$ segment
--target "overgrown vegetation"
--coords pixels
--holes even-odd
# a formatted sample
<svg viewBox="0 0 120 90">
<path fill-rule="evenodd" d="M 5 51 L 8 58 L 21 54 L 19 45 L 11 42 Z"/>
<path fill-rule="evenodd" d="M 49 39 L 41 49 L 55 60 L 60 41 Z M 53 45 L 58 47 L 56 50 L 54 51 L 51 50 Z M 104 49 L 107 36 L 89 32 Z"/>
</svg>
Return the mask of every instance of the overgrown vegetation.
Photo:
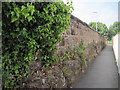
<svg viewBox="0 0 120 90">
<path fill-rule="evenodd" d="M 62 70 L 64 75 L 66 78 L 71 76 L 71 74 L 68 70 L 67 68 L 63 68 Z"/>
<path fill-rule="evenodd" d="M 86 59 L 84 55 L 85 45 L 84 47 L 84 42 L 85 41 L 81 40 L 79 46 L 77 48 L 77 53 L 80 58 L 81 63 L 81 67 L 82 65 L 83 67 L 87 65 Z"/>
<path fill-rule="evenodd" d="M 56 47 L 56 43 L 58 43 L 61 39 L 60 35 L 63 31 L 68 29 L 69 24 L 70 20 L 70 16 L 72 9 L 71 2 L 66 5 L 62 2 L 37 2 L 33 3 L 27 2 L 18 2 L 20 3 L 14 2 L 5 2 L 3 3 L 2 4 L 2 15 L 3 27 L 2 25 L 3 31 L 2 33 L 3 37 L 3 46 L 2 44 L 3 52 L 2 56 L 3 66 L 3 87 L 6 88 L 14 88 L 19 87 L 19 85 L 22 81 L 23 79 L 27 77 L 29 73 L 27 69 L 30 65 L 30 61 L 34 59 L 37 53 L 40 53 L 41 56 L 40 61 L 42 61 L 43 65 L 48 66 L 53 64 L 56 60 L 54 53 L 55 53 Z"/>
<path fill-rule="evenodd" d="M 82 40 L 81 39 L 79 45 L 73 46 L 66 46 L 64 50 L 60 51 L 61 52 L 61 56 L 58 58 L 62 61 L 69 60 L 76 60 L 76 57 L 79 57 L 79 60 L 81 64 L 82 68 L 86 66 L 87 65 L 86 58 L 84 54 L 86 48 L 84 44 L 84 41 Z"/>
</svg>

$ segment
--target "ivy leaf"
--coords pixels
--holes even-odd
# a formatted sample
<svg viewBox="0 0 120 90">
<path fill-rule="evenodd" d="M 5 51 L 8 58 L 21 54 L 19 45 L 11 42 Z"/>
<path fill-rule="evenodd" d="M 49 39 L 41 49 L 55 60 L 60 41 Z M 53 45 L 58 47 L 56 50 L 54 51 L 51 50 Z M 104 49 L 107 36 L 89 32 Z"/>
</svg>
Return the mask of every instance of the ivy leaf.
<svg viewBox="0 0 120 90">
<path fill-rule="evenodd" d="M 14 17 L 13 17 L 11 21 L 12 23 L 18 20 L 18 18 Z"/>
<path fill-rule="evenodd" d="M 14 72 L 17 74 L 20 72 L 17 70 Z"/>
<path fill-rule="evenodd" d="M 35 11 L 33 8 L 31 11 L 31 14 L 32 16 Z"/>
<path fill-rule="evenodd" d="M 11 13 L 13 17 L 15 15 L 16 14 L 12 11 Z"/>
<path fill-rule="evenodd" d="M 21 10 L 22 12 L 26 7 L 22 5 Z"/>
<path fill-rule="evenodd" d="M 27 18 L 29 22 L 32 20 L 32 16 L 28 16 Z"/>
<path fill-rule="evenodd" d="M 29 13 L 24 13 L 25 18 L 29 16 Z"/>
</svg>

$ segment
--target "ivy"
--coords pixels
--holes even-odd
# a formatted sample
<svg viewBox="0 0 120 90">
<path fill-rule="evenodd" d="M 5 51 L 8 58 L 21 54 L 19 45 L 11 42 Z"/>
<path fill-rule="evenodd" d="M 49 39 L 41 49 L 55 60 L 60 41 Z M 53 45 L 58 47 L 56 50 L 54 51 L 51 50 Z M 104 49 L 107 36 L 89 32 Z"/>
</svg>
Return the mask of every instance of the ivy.
<svg viewBox="0 0 120 90">
<path fill-rule="evenodd" d="M 40 61 L 42 61 L 43 65 L 47 66 L 51 65 L 55 62 L 57 61 L 55 54 L 56 48 L 56 43 L 58 43 L 61 39 L 61 38 L 60 34 L 65 30 L 67 30 L 70 22 L 70 15 L 72 11 L 72 8 L 71 3 L 67 4 L 67 5 L 62 2 L 37 2 L 33 3 L 29 2 L 5 2 L 1 4 L 3 9 L 2 12 L 2 27 L 3 29 L 2 34 L 3 38 L 2 42 L 3 46 L 2 45 L 3 51 L 2 58 L 3 62 L 2 67 L 3 65 L 3 87 L 6 88 L 14 88 L 19 87 L 19 86 L 23 79 L 27 77 L 29 73 L 29 67 L 30 63 L 35 57 L 38 52 L 41 56 Z"/>
</svg>

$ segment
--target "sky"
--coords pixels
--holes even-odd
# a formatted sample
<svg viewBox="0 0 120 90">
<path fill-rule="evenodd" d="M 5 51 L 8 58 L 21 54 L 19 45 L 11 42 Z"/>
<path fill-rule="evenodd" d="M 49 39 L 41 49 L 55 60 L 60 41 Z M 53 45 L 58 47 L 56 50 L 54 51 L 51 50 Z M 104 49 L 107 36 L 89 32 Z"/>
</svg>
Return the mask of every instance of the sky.
<svg viewBox="0 0 120 90">
<path fill-rule="evenodd" d="M 116 21 L 118 21 L 118 3 L 120 0 L 72 0 L 73 4 L 74 10 L 72 13 L 73 15 L 77 17 L 81 20 L 87 23 L 88 24 L 91 22 L 101 22 L 107 25 L 108 29 L 110 25 L 111 25 Z M 67 0 L 62 0 L 65 1 Z M 97 13 L 94 13 L 95 12 Z"/>
</svg>

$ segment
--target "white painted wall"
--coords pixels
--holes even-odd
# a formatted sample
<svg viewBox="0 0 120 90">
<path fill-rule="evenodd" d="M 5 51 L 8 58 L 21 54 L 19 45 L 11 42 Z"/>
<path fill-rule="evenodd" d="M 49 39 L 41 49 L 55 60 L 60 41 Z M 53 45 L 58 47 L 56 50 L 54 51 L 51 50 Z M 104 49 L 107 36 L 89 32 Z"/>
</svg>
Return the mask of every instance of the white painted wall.
<svg viewBox="0 0 120 90">
<path fill-rule="evenodd" d="M 120 75 L 120 33 L 116 35 L 112 38 L 113 44 L 113 49 L 115 56 L 118 68 L 118 70 Z"/>
</svg>

